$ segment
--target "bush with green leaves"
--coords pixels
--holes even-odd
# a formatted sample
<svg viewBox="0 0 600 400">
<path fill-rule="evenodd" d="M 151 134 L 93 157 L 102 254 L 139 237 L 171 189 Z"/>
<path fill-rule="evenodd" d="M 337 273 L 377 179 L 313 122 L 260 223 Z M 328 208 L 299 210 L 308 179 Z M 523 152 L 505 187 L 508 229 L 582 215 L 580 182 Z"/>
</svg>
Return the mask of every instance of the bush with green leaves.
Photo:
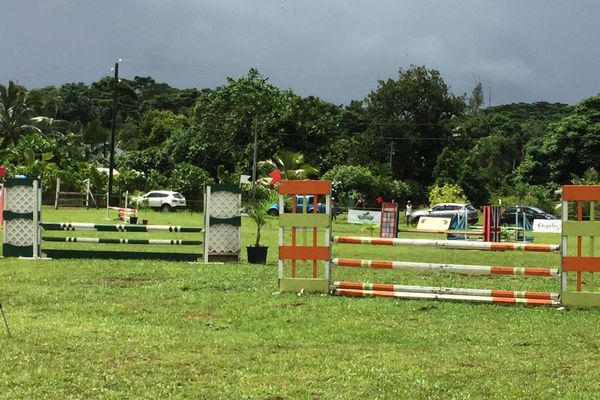
<svg viewBox="0 0 600 400">
<path fill-rule="evenodd" d="M 127 192 L 131 194 L 136 191 L 141 190 L 146 187 L 147 183 L 147 177 L 143 173 L 133 170 L 120 169 L 118 175 L 114 175 L 114 182 L 115 192 L 119 194 L 123 194 Z"/>
<path fill-rule="evenodd" d="M 176 166 L 171 173 L 168 186 L 173 190 L 180 192 L 187 198 L 192 199 L 201 199 L 203 195 L 204 186 L 213 184 L 214 181 L 206 170 L 188 163 L 183 163 Z"/>
<path fill-rule="evenodd" d="M 429 204 L 432 205 L 436 204 L 449 202 L 460 203 L 467 203 L 469 202 L 463 190 L 460 186 L 453 184 L 447 183 L 443 185 L 435 185 L 430 188 L 429 193 Z"/>
<path fill-rule="evenodd" d="M 374 174 L 366 167 L 350 165 L 338 165 L 333 168 L 324 174 L 322 179 L 332 180 L 332 189 L 333 195 L 337 197 L 340 205 L 349 207 L 353 206 L 358 198 L 362 196 L 366 199 L 368 205 L 374 206 L 376 197 L 381 197 L 386 201 L 390 201 L 395 200 L 399 202 L 404 201 L 411 193 L 410 185 L 405 182 L 396 180 L 388 176 L 378 175 Z"/>
<path fill-rule="evenodd" d="M 513 186 L 505 186 L 499 191 L 492 193 L 491 200 L 491 204 L 507 206 L 512 205 L 523 205 L 534 206 L 550 213 L 555 213 L 556 206 L 560 204 L 559 196 L 553 193 L 555 189 L 553 186 L 533 185 L 529 185 L 524 183 L 520 183 Z"/>
</svg>

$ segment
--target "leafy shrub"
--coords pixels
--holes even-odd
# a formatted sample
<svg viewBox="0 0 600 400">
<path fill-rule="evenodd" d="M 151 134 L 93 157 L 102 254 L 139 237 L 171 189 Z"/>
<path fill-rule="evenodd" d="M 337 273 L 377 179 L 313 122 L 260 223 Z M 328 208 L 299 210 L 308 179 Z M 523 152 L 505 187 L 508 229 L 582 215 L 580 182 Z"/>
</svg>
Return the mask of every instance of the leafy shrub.
<svg viewBox="0 0 600 400">
<path fill-rule="evenodd" d="M 430 205 L 448 202 L 465 203 L 469 202 L 461 187 L 457 185 L 447 183 L 441 186 L 437 185 L 432 186 L 429 191 L 429 199 Z"/>
<path fill-rule="evenodd" d="M 114 180 L 115 192 L 120 194 L 127 192 L 132 193 L 139 190 L 143 190 L 147 185 L 147 177 L 143 173 L 133 170 L 128 170 L 120 169 L 118 175 L 114 175 Z"/>
<path fill-rule="evenodd" d="M 332 180 L 332 194 L 338 198 L 338 204 L 350 207 L 354 205 L 357 199 L 362 196 L 366 199 L 367 204 L 374 205 L 376 197 L 381 197 L 386 201 L 396 200 L 397 201 L 404 201 L 411 191 L 410 185 L 405 182 L 395 180 L 389 176 L 375 175 L 367 167 L 348 165 L 339 165 L 324 174 L 322 179 Z"/>
<path fill-rule="evenodd" d="M 203 195 L 204 186 L 214 183 L 214 180 L 210 177 L 209 173 L 201 168 L 191 164 L 183 163 L 178 165 L 171 173 L 168 186 L 173 190 L 180 192 L 187 198 L 192 199 L 201 199 Z"/>
<path fill-rule="evenodd" d="M 504 187 L 499 191 L 492 193 L 491 200 L 491 204 L 500 204 L 504 206 L 515 205 L 525 205 L 534 206 L 553 214 L 556 207 L 559 202 L 555 197 L 553 188 L 540 185 L 529 185 L 524 183 L 520 183 L 509 187 Z"/>
</svg>

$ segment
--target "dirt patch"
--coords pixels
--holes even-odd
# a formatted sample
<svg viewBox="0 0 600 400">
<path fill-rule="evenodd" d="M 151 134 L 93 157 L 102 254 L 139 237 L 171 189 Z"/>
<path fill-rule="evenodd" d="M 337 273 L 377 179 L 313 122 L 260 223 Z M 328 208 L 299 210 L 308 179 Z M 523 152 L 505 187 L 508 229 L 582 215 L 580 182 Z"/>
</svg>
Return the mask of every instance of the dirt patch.
<svg viewBox="0 0 600 400">
<path fill-rule="evenodd" d="M 133 286 L 141 286 L 150 285 L 160 280 L 153 278 L 146 277 L 140 276 L 126 276 L 124 277 L 109 277 L 101 281 L 102 284 L 112 286 L 118 286 L 122 287 Z"/>
</svg>

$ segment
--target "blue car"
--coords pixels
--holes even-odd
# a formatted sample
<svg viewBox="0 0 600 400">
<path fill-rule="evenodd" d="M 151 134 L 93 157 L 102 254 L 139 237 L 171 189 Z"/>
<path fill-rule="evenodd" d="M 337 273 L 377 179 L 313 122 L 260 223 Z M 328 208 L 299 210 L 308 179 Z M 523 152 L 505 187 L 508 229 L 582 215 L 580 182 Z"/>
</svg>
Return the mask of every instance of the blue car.
<svg viewBox="0 0 600 400">
<path fill-rule="evenodd" d="M 302 212 L 303 208 L 303 201 L 304 197 L 306 197 L 307 201 L 307 212 L 312 213 L 314 208 L 314 204 L 313 200 L 314 196 L 308 194 L 308 196 L 296 196 L 296 212 Z M 273 204 L 271 204 L 266 213 L 273 216 L 278 216 L 280 212 L 279 206 L 278 202 Z M 317 213 L 326 213 L 326 205 L 322 203 L 318 203 L 317 208 Z M 291 210 L 286 207 L 285 212 L 291 212 Z"/>
</svg>

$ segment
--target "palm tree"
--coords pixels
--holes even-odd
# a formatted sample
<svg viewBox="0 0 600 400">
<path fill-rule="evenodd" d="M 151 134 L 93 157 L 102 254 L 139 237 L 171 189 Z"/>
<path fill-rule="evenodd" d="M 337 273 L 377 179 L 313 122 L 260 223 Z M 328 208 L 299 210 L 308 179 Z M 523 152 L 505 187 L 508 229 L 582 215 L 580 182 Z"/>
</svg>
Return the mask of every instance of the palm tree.
<svg viewBox="0 0 600 400">
<path fill-rule="evenodd" d="M 590 167 L 584 172 L 582 177 L 577 176 L 577 175 L 572 173 L 570 174 L 571 178 L 571 183 L 575 185 L 596 185 L 600 183 L 600 179 L 598 171 L 594 167 Z"/>
<path fill-rule="evenodd" d="M 303 154 L 287 150 L 281 150 L 274 155 L 272 159 L 260 162 L 258 166 L 261 167 L 267 166 L 271 169 L 278 169 L 281 171 L 283 179 L 292 180 L 308 179 L 309 178 L 318 176 L 320 172 L 316 168 L 306 163 Z"/>
<path fill-rule="evenodd" d="M 40 130 L 31 124 L 31 110 L 27 104 L 27 92 L 25 88 L 9 80 L 8 86 L 0 85 L 0 133 L 2 136 L 2 141 L 1 148 L 6 148 L 11 144 L 15 144 L 23 133 L 38 131 Z"/>
</svg>

